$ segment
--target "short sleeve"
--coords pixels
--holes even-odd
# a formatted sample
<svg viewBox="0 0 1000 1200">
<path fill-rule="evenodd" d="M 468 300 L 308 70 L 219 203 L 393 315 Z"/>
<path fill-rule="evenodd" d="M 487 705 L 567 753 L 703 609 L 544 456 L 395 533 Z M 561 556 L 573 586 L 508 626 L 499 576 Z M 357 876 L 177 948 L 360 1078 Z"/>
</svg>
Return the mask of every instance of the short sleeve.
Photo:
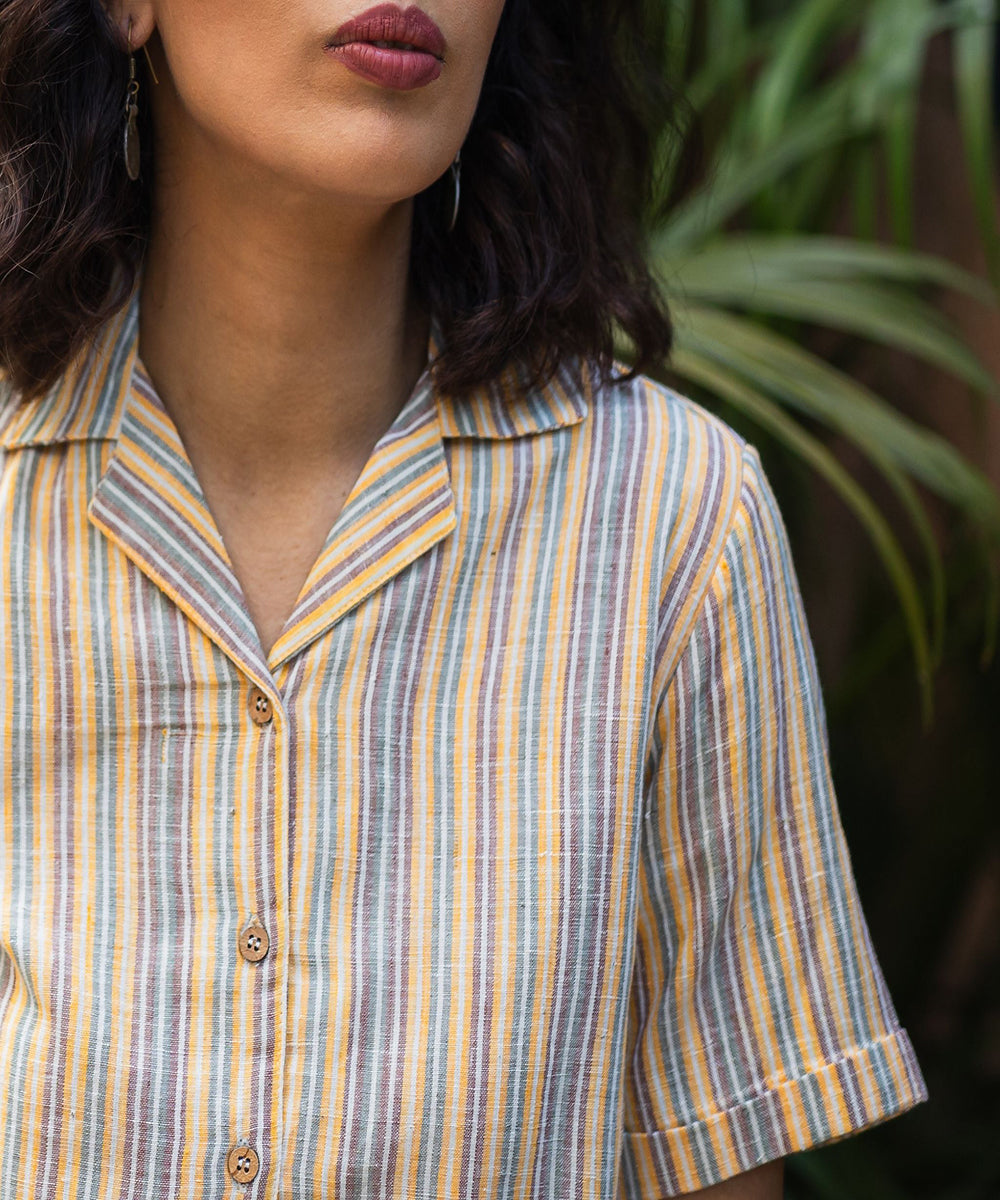
<svg viewBox="0 0 1000 1200">
<path fill-rule="evenodd" d="M 620 1193 L 624 1200 L 657 1200 L 698 1190 L 790 1153 L 834 1141 L 890 1118 L 928 1098 L 908 1033 L 899 1024 L 862 913 L 831 777 L 825 712 L 816 663 L 785 526 L 755 446 L 745 443 L 739 499 L 686 641 L 656 703 L 644 797 L 624 1084 L 624 1135 Z"/>
</svg>

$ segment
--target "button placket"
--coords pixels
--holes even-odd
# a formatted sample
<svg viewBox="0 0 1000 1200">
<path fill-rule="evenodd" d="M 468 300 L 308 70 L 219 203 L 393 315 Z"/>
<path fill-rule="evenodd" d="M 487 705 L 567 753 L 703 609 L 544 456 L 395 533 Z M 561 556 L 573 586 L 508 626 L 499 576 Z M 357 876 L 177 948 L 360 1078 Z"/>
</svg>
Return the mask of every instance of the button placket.
<svg viewBox="0 0 1000 1200">
<path fill-rule="evenodd" d="M 268 1036 L 269 1023 L 259 1007 L 270 993 L 270 976 L 265 961 L 271 949 L 271 938 L 261 916 L 268 920 L 269 905 L 261 909 L 264 900 L 254 879 L 256 870 L 269 873 L 266 852 L 262 861 L 257 861 L 264 847 L 260 839 L 274 836 L 264 823 L 258 786 L 248 786 L 249 781 L 267 778 L 273 770 L 274 704 L 269 693 L 250 679 L 243 683 L 241 701 L 248 716 L 242 737 L 246 742 L 247 784 L 236 779 L 233 793 L 231 850 L 234 864 L 234 877 L 244 918 L 233 939 L 243 967 L 237 971 L 240 1010 L 244 1013 L 247 1032 L 233 1066 L 234 1106 L 231 1117 L 236 1130 L 247 1130 L 250 1137 L 242 1136 L 229 1148 L 225 1158 L 225 1169 L 232 1181 L 248 1189 L 253 1182 L 259 1190 L 265 1182 L 261 1153 L 272 1144 L 274 1132 L 267 1121 L 260 1127 L 251 1119 L 245 1101 L 252 1075 L 257 1075 L 264 1087 L 273 1061 L 273 1039 Z M 248 1030 L 264 1030 L 262 1040 Z"/>
<path fill-rule="evenodd" d="M 264 917 L 270 930 L 268 959 L 266 966 L 273 983 L 270 1017 L 273 1029 L 273 1073 L 271 1088 L 275 1104 L 276 1120 L 271 1130 L 272 1150 L 266 1171 L 275 1173 L 274 1185 L 280 1192 L 281 1159 L 285 1142 L 284 1081 L 287 1027 L 286 995 L 288 986 L 288 966 L 290 931 L 288 915 L 289 877 L 289 831 L 292 820 L 291 810 L 289 753 L 295 732 L 294 714 L 282 707 L 271 733 L 267 735 L 271 751 L 269 779 L 262 780 L 262 788 L 267 789 L 271 823 L 272 867 L 272 903 Z M 275 676 L 275 690 L 283 706 L 286 692 L 288 670 L 284 669 Z"/>
<path fill-rule="evenodd" d="M 266 1116 L 259 1124 L 247 1108 L 251 1076 L 257 1076 L 260 1087 L 276 1090 L 280 1101 L 285 1038 L 284 989 L 286 949 L 283 944 L 286 906 L 287 800 L 282 794 L 288 775 L 284 759 L 288 729 L 282 704 L 280 683 L 264 688 L 251 677 L 244 677 L 240 700 L 243 709 L 246 779 L 235 781 L 231 848 L 241 916 L 234 941 L 241 961 L 235 973 L 245 1031 L 233 1063 L 231 1130 L 246 1132 L 226 1153 L 226 1174 L 235 1182 L 266 1195 L 276 1184 L 270 1177 L 276 1169 L 274 1155 L 280 1151 L 283 1127 Z"/>
</svg>

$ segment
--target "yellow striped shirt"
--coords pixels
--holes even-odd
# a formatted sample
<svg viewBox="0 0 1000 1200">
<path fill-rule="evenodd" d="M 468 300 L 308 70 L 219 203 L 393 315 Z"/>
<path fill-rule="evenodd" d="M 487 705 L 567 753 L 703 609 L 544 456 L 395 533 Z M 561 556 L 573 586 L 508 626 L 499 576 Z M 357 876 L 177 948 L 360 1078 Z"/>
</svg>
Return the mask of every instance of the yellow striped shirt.
<svg viewBox="0 0 1000 1200">
<path fill-rule="evenodd" d="M 426 369 L 357 480 L 279 638 L 266 656 L 186 451 L 137 353 L 138 289 L 45 397 L 23 405 L 8 393 L 0 415 L 0 680 L 0 1200 L 197 1200 L 242 1194 L 263 1200 L 663 1200 L 896 1116 L 928 1095 L 912 1046 L 894 1011 L 860 907 L 831 780 L 822 692 L 785 528 L 755 447 L 700 405 L 644 377 L 602 386 L 589 360 L 569 360 L 545 387 L 529 388 L 517 364 L 461 402 L 438 391 Z"/>
</svg>

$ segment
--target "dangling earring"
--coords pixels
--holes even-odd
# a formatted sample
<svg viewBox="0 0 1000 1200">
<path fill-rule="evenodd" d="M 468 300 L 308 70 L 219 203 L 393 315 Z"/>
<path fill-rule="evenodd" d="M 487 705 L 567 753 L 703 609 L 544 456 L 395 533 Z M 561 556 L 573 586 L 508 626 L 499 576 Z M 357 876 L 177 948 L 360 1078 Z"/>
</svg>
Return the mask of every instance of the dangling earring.
<svg viewBox="0 0 1000 1200">
<path fill-rule="evenodd" d="M 457 219 L 459 209 L 460 197 L 460 175 L 461 169 L 460 158 L 461 150 L 460 148 L 453 162 L 450 167 L 454 197 L 453 208 L 448 230 L 449 234 L 454 229 Z"/>
<path fill-rule="evenodd" d="M 137 123 L 137 108 L 136 99 L 140 85 L 136 77 L 135 60 L 131 42 L 132 20 L 130 15 L 127 34 L 130 78 L 128 83 L 125 104 L 126 120 L 124 134 L 124 155 L 127 172 L 130 179 L 134 181 L 139 178 L 140 158 L 139 137 Z"/>
<path fill-rule="evenodd" d="M 130 77 L 128 83 L 125 104 L 126 120 L 124 134 L 124 157 L 129 178 L 134 181 L 139 178 L 140 168 L 140 150 L 137 120 L 138 110 L 136 101 L 139 89 L 131 38 L 132 28 L 132 19 L 129 15 L 127 35 Z M 154 83 L 158 83 L 148 49 L 144 43 L 143 49 Z"/>
</svg>

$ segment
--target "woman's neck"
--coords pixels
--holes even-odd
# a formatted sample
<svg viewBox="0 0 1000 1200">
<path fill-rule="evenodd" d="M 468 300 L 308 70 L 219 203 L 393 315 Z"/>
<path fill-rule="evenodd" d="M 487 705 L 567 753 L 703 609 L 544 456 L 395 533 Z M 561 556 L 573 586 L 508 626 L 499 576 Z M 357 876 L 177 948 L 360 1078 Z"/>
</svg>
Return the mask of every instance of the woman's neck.
<svg viewBox="0 0 1000 1200">
<path fill-rule="evenodd" d="M 139 354 L 185 443 L 194 441 L 226 460 L 218 466 L 253 478 L 315 466 L 371 442 L 392 422 L 425 366 L 429 320 L 414 302 L 409 284 L 412 201 L 389 207 L 339 204 L 324 195 L 292 194 L 265 179 L 227 179 L 226 168 L 173 162 L 169 174 L 181 184 L 159 186 L 141 284 Z"/>
</svg>

